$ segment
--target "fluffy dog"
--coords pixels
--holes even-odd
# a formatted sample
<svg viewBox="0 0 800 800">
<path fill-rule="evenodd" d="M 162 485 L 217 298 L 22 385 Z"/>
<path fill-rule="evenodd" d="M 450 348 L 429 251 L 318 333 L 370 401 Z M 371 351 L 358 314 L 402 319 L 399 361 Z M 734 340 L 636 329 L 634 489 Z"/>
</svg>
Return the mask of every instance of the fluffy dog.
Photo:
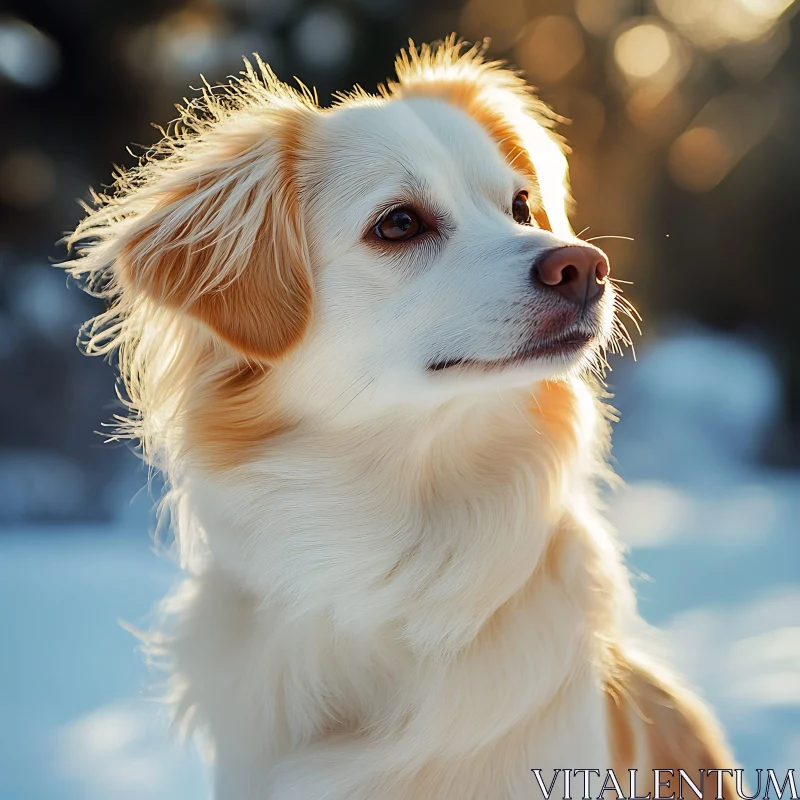
<svg viewBox="0 0 800 800">
<path fill-rule="evenodd" d="M 171 519 L 187 580 L 166 605 L 172 624 L 156 645 L 169 657 L 176 717 L 211 742 L 218 800 L 475 800 L 538 796 L 532 769 L 670 769 L 730 768 L 734 763 L 711 715 L 692 694 L 634 654 L 627 635 L 636 618 L 630 585 L 617 545 L 598 512 L 608 428 L 595 371 L 617 335 L 617 298 L 604 253 L 574 236 L 569 224 L 565 148 L 549 127 L 553 117 L 514 73 L 451 41 L 401 54 L 395 79 L 373 96 L 357 89 L 323 110 L 308 91 L 287 88 L 260 61 L 223 89 L 206 88 L 153 151 L 94 203 L 70 241 L 81 244 L 69 268 L 112 303 L 87 329 L 88 352 L 116 353 L 132 414 L 123 427 L 169 480 Z"/>
</svg>

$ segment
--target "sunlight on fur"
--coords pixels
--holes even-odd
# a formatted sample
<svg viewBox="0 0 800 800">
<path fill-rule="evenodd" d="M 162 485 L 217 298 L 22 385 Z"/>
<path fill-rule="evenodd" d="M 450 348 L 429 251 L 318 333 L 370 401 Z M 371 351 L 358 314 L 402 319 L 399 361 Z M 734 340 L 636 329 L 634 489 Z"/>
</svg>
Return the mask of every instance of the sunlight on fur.
<svg viewBox="0 0 800 800">
<path fill-rule="evenodd" d="M 322 109 L 311 92 L 283 85 L 260 59 L 225 87 L 206 87 L 135 169 L 120 173 L 108 195 L 94 195 L 86 217 L 68 241 L 76 254 L 66 268 L 110 306 L 84 329 L 86 352 L 116 358 L 128 411 L 116 435 L 133 439 L 171 486 L 167 504 L 187 579 L 165 603 L 163 629 L 149 638 L 151 654 L 169 669 L 176 722 L 208 742 L 217 798 L 240 800 L 412 800 L 533 797 L 532 769 L 732 768 L 736 765 L 710 712 L 660 666 L 650 665 L 631 639 L 642 627 L 617 541 L 599 514 L 611 413 L 603 404 L 603 353 L 630 341 L 619 314 L 635 312 L 612 285 L 606 254 L 575 236 L 568 221 L 567 149 L 551 127 L 558 120 L 516 74 L 453 39 L 400 54 L 396 77 L 373 96 L 358 88 Z"/>
</svg>

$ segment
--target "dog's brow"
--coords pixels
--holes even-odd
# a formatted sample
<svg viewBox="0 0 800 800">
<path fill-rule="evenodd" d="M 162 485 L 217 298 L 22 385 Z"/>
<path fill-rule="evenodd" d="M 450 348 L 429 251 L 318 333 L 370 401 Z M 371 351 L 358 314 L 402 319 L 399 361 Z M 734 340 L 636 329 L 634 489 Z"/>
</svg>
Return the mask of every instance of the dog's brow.
<svg viewBox="0 0 800 800">
<path fill-rule="evenodd" d="M 450 215 L 447 210 L 447 206 L 442 200 L 425 177 L 404 168 L 402 176 L 393 189 L 385 193 L 380 206 L 384 208 L 399 203 L 408 203 L 415 206 L 419 206 L 441 220 L 446 220 Z"/>
<path fill-rule="evenodd" d="M 433 189 L 424 177 L 412 172 L 408 169 L 404 169 L 404 177 L 400 184 L 400 189 L 403 194 L 408 194 L 409 197 L 415 197 L 428 204 L 432 204 L 436 202 Z"/>
</svg>

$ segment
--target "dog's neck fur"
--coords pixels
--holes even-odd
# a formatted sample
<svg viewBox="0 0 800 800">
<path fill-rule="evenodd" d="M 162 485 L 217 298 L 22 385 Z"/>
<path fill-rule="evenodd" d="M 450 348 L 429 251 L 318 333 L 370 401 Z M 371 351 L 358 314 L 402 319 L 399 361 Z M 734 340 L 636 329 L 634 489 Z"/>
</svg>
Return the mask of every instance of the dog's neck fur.
<svg viewBox="0 0 800 800">
<path fill-rule="evenodd" d="M 418 418 L 406 414 L 322 433 L 308 424 L 272 444 L 268 456 L 222 479 L 186 475 L 178 485 L 194 515 L 180 524 L 202 528 L 211 555 L 177 600 L 182 620 L 170 649 L 181 686 L 181 710 L 194 712 L 216 746 L 220 786 L 235 780 L 225 797 L 248 797 L 241 776 L 250 774 L 256 797 L 391 797 L 388 782 L 380 794 L 370 794 L 383 778 L 407 790 L 421 780 L 418 797 L 436 797 L 442 783 L 459 780 L 452 768 L 467 758 L 483 758 L 499 742 L 517 736 L 519 762 L 496 780 L 530 786 L 528 768 L 553 766 L 563 748 L 557 734 L 542 738 L 548 714 L 578 715 L 570 726 L 572 759 L 582 754 L 599 764 L 604 746 L 601 704 L 604 644 L 615 622 L 610 617 L 625 577 L 608 575 L 610 541 L 596 518 L 590 476 L 596 474 L 596 433 L 585 425 L 600 422 L 592 395 L 582 383 L 572 380 L 449 405 Z M 332 760 L 335 752 L 350 765 L 339 774 Z M 502 693 L 481 691 L 487 682 L 506 685 Z M 370 774 L 352 766 L 362 753 Z M 237 742 L 237 752 L 225 752 L 226 742 Z"/>
</svg>

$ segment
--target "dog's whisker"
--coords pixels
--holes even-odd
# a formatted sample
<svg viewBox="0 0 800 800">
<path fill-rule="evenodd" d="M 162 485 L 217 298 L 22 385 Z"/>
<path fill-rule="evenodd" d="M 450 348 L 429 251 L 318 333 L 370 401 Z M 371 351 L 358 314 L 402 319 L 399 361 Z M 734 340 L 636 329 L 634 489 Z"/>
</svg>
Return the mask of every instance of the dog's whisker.
<svg viewBox="0 0 800 800">
<path fill-rule="evenodd" d="M 628 298 L 623 295 L 621 291 L 617 291 L 617 301 L 621 304 L 632 313 L 641 321 L 642 320 L 641 316 L 638 311 L 633 304 Z"/>
<path fill-rule="evenodd" d="M 640 323 L 643 320 L 634 307 L 623 305 L 615 306 L 617 313 L 615 318 L 619 321 L 621 314 L 627 317 L 631 320 L 640 336 L 642 335 Z"/>
<path fill-rule="evenodd" d="M 614 330 L 617 336 L 618 341 L 623 342 L 626 346 L 630 346 L 633 343 L 629 333 L 618 317 L 616 317 L 614 325 Z"/>
<path fill-rule="evenodd" d="M 625 334 L 625 340 L 628 346 L 631 350 L 632 356 L 635 361 L 636 359 L 636 352 L 634 344 L 631 336 L 623 322 L 617 318 L 618 325 Z"/>
<path fill-rule="evenodd" d="M 643 320 L 637 309 L 631 303 L 623 303 L 619 309 L 619 311 L 632 320 L 636 326 L 638 332 L 641 334 L 640 324 Z"/>
<path fill-rule="evenodd" d="M 632 237 L 625 236 L 619 235 L 601 235 L 586 239 L 583 241 L 591 242 L 600 240 L 605 239 L 616 239 L 634 242 L 636 240 Z"/>
</svg>

